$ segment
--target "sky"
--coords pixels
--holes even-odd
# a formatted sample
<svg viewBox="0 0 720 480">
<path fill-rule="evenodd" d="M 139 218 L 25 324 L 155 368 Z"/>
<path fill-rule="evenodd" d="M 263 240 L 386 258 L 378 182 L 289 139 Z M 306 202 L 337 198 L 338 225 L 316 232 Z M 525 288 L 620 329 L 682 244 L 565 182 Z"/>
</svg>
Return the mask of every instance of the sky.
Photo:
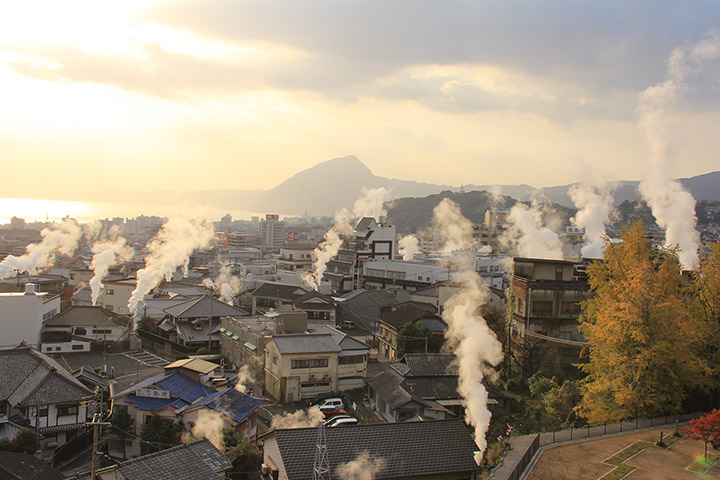
<svg viewBox="0 0 720 480">
<path fill-rule="evenodd" d="M 639 180 L 648 166 L 649 147 L 638 124 L 638 102 L 641 91 L 666 80 L 668 59 L 673 51 L 719 35 L 720 2 L 708 1 L 373 1 L 276 1 L 27 0 L 5 4 L 0 15 L 0 156 L 5 180 L 2 196 L 28 198 L 100 198 L 156 190 L 269 189 L 299 171 L 336 157 L 355 155 L 378 176 L 442 184 L 529 184 L 536 187 L 565 184 L 591 178 Z M 671 176 L 687 177 L 718 170 L 717 152 L 720 148 L 720 65 L 710 61 L 687 81 L 682 95 L 666 110 Z"/>
</svg>

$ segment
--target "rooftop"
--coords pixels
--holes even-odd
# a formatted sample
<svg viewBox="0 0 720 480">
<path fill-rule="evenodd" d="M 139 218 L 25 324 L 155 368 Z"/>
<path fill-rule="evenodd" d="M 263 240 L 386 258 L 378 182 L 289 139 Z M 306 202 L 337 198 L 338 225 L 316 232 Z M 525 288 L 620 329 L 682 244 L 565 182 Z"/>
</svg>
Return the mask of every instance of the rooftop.
<svg viewBox="0 0 720 480">
<path fill-rule="evenodd" d="M 73 306 L 68 309 L 49 319 L 45 322 L 45 326 L 58 327 L 73 326 L 108 326 L 113 327 L 117 326 L 126 327 L 131 321 L 130 317 L 123 316 L 99 306 Z"/>
</svg>

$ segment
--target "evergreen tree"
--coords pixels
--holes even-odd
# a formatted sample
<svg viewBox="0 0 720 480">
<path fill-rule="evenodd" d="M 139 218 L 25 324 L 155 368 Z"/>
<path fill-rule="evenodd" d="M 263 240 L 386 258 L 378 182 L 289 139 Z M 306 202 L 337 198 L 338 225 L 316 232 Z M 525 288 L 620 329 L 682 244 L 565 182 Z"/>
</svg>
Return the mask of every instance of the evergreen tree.
<svg viewBox="0 0 720 480">
<path fill-rule="evenodd" d="M 588 374 L 582 385 L 582 400 L 578 411 L 592 423 L 597 423 L 641 416 L 648 417 L 679 411 L 687 389 L 698 381 L 703 371 L 703 366 L 692 346 L 689 334 L 699 331 L 688 314 L 683 294 L 681 268 L 675 251 L 671 249 L 653 253 L 642 223 L 638 223 L 624 231 L 622 244 L 606 243 L 605 259 L 596 261 L 588 270 L 590 287 L 596 295 L 584 303 L 579 328 L 590 343 L 588 363 L 577 366 Z"/>
</svg>

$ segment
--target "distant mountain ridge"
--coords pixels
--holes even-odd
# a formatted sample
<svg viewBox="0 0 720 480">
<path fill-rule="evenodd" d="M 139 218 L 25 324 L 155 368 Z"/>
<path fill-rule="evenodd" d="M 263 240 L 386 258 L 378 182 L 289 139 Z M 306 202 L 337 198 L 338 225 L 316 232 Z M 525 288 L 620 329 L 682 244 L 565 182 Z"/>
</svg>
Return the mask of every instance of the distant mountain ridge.
<svg viewBox="0 0 720 480">
<path fill-rule="evenodd" d="M 424 197 L 446 191 L 459 192 L 461 187 L 387 178 L 377 176 L 355 156 L 350 155 L 319 163 L 292 176 L 270 190 L 217 190 L 176 193 L 162 192 L 164 201 L 173 201 L 180 198 L 184 201 L 191 201 L 220 208 L 234 208 L 249 211 L 271 212 L 289 214 L 331 215 L 340 208 L 352 206 L 361 193 L 362 188 L 374 188 L 383 187 L 390 190 L 393 198 Z M 547 200 L 569 208 L 575 208 L 568 194 L 573 184 L 540 188 L 524 185 L 470 185 L 463 186 L 465 191 L 488 191 L 520 201 L 526 201 L 536 198 Z M 697 200 L 720 200 L 720 170 L 693 177 L 679 180 Z M 620 181 L 615 183 L 613 194 L 616 206 L 627 200 L 632 201 L 638 198 L 637 181 Z M 148 193 L 140 196 L 148 200 L 154 194 Z"/>
</svg>

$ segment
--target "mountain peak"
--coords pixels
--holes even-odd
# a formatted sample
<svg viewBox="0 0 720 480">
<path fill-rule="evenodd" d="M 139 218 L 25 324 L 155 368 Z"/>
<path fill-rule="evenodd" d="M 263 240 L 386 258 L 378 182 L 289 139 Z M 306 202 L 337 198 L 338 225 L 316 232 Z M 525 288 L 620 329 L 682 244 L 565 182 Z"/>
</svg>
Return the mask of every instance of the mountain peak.
<svg viewBox="0 0 720 480">
<path fill-rule="evenodd" d="M 331 168 L 332 169 L 348 169 L 355 172 L 364 171 L 365 173 L 372 174 L 371 170 L 361 161 L 354 155 L 347 155 L 322 162 L 307 170 L 319 170 Z"/>
</svg>

